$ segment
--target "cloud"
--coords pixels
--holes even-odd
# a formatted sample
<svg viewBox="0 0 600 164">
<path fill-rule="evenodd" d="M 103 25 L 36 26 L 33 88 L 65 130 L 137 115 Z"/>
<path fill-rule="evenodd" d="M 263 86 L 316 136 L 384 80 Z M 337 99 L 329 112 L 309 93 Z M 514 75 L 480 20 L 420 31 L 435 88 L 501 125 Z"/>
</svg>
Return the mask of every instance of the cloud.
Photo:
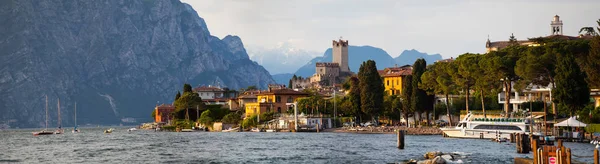
<svg viewBox="0 0 600 164">
<path fill-rule="evenodd" d="M 455 56 L 467 52 L 485 52 L 484 44 L 488 35 L 494 40 L 506 40 L 512 32 L 520 39 L 548 35 L 550 31 L 549 26 L 552 16 L 559 14 L 564 21 L 565 35 L 575 35 L 582 26 L 594 26 L 600 12 L 597 8 L 600 4 L 597 0 L 564 1 L 560 0 L 539 0 L 527 1 L 509 0 L 505 1 L 475 0 L 450 1 L 444 0 L 416 1 L 376 0 L 372 1 L 350 0 L 329 0 L 315 1 L 293 0 L 286 1 L 266 0 L 243 1 L 239 0 L 182 0 L 191 5 L 206 21 L 212 34 L 221 37 L 230 34 L 239 35 L 246 44 L 258 45 L 271 48 L 281 42 L 292 40 L 296 48 L 320 52 L 330 47 L 330 41 L 341 36 L 350 40 L 351 45 L 370 45 L 384 49 L 393 56 L 399 55 L 405 48 L 441 54 L 445 57 Z"/>
</svg>

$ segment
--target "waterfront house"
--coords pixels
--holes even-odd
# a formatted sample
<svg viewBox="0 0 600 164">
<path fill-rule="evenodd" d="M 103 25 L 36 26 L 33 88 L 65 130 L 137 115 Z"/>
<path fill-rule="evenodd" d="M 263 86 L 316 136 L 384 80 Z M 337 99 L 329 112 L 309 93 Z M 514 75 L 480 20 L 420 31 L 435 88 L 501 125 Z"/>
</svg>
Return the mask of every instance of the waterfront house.
<svg viewBox="0 0 600 164">
<path fill-rule="evenodd" d="M 300 129 L 316 129 L 318 124 L 320 128 L 321 129 L 333 128 L 333 122 L 332 118 L 328 117 L 312 116 L 301 113 L 299 114 L 298 115 L 298 120 L 299 124 L 298 125 Z M 293 114 L 280 114 L 279 117 L 278 117 L 271 121 L 267 123 L 267 128 L 272 129 L 286 129 L 290 130 L 294 128 L 294 126 L 295 118 Z"/>
<path fill-rule="evenodd" d="M 155 122 L 158 123 L 169 123 L 172 118 L 169 114 L 175 110 L 175 108 L 173 105 L 167 104 L 162 104 L 160 105 L 155 107 Z"/>
<path fill-rule="evenodd" d="M 410 76 L 412 73 L 412 66 L 408 65 L 404 65 L 406 66 L 385 68 L 384 70 L 380 70 L 378 71 L 381 77 L 383 77 L 383 81 L 386 95 L 400 95 L 402 92 L 402 83 L 406 76 Z"/>
<path fill-rule="evenodd" d="M 287 111 L 288 107 L 286 103 L 291 103 L 296 102 L 298 98 L 307 97 L 310 95 L 307 93 L 295 91 L 291 89 L 287 88 L 280 87 L 278 88 L 274 88 L 270 87 L 268 91 L 256 94 L 256 102 L 245 102 L 244 104 L 245 108 L 246 116 L 250 116 L 253 115 L 267 112 L 284 113 Z"/>
<path fill-rule="evenodd" d="M 203 100 L 207 100 L 219 98 L 223 98 L 224 94 L 224 90 L 222 88 L 209 85 L 210 86 L 201 86 L 193 89 L 194 92 L 198 93 L 198 94 Z"/>
</svg>

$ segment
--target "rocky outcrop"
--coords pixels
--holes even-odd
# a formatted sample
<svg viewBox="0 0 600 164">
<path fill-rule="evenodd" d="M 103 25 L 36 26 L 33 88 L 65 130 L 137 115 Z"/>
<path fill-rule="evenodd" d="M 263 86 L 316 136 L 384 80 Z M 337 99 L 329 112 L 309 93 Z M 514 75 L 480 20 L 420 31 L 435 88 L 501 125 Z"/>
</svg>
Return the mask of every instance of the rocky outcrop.
<svg viewBox="0 0 600 164">
<path fill-rule="evenodd" d="M 177 0 L 71 0 L 67 1 L 53 0 L 7 0 L 0 2 L 0 89 L 0 123 L 8 122 L 13 127 L 42 127 L 44 120 L 44 95 L 48 95 L 50 102 L 50 126 L 54 127 L 57 123 L 56 101 L 59 97 L 61 101 L 62 126 L 72 126 L 72 116 L 73 104 L 77 102 L 79 124 L 118 124 L 124 121 L 129 122 L 131 117 L 139 122 L 151 120 L 150 114 L 156 103 L 171 103 L 176 92 L 181 89 L 183 83 L 210 85 L 218 84 L 234 89 L 255 85 L 263 88 L 274 82 L 268 72 L 261 66 L 249 60 L 240 38 L 236 36 L 228 36 L 222 39 L 211 36 L 206 24 L 190 6 Z"/>
</svg>

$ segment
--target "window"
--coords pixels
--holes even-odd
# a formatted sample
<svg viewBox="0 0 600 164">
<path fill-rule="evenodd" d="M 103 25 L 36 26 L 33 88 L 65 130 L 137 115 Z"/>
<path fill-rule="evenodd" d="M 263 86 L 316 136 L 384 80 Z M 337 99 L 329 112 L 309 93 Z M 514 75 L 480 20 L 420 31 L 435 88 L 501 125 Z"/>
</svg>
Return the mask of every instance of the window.
<svg viewBox="0 0 600 164">
<path fill-rule="evenodd" d="M 389 80 L 386 80 L 388 87 L 389 85 Z"/>
<path fill-rule="evenodd" d="M 287 100 L 287 103 L 293 103 L 293 99 L 292 96 L 289 96 Z"/>
<path fill-rule="evenodd" d="M 511 130 L 522 131 L 522 129 L 516 126 L 504 125 L 480 125 L 476 126 L 472 129 L 484 129 L 489 130 L 487 129 L 504 130 Z"/>
<path fill-rule="evenodd" d="M 274 101 L 278 103 L 281 102 L 281 96 L 276 96 L 275 98 L 276 100 Z"/>
<path fill-rule="evenodd" d="M 277 112 L 280 113 L 281 113 L 281 107 L 277 107 Z"/>
</svg>

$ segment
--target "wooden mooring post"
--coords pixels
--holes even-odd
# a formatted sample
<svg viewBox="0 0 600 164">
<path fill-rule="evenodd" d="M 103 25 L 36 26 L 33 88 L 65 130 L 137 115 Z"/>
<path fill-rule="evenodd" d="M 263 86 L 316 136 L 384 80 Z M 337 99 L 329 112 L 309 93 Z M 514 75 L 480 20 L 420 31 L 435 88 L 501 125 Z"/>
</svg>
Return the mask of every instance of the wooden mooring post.
<svg viewBox="0 0 600 164">
<path fill-rule="evenodd" d="M 531 151 L 531 146 L 529 141 L 529 137 L 528 139 L 527 134 L 519 133 L 520 134 L 516 134 L 516 145 L 517 153 L 529 153 L 530 149 Z"/>
<path fill-rule="evenodd" d="M 600 159 L 599 155 L 600 157 L 599 150 L 598 149 L 594 149 L 594 164 L 600 164 L 600 160 L 599 157 Z"/>
<path fill-rule="evenodd" d="M 537 153 L 538 147 L 538 139 L 534 138 L 531 138 L 531 145 L 533 156 L 533 157 L 537 157 L 538 151 Z M 537 164 L 541 164 L 536 161 L 538 160 L 533 160 L 535 161 L 532 163 Z"/>
<path fill-rule="evenodd" d="M 405 131 L 403 130 L 399 130 L 397 133 L 397 147 L 400 149 L 404 149 L 405 143 L 405 139 L 404 134 L 405 136 Z"/>
<path fill-rule="evenodd" d="M 510 143 L 515 143 L 515 133 L 510 133 Z"/>
</svg>

